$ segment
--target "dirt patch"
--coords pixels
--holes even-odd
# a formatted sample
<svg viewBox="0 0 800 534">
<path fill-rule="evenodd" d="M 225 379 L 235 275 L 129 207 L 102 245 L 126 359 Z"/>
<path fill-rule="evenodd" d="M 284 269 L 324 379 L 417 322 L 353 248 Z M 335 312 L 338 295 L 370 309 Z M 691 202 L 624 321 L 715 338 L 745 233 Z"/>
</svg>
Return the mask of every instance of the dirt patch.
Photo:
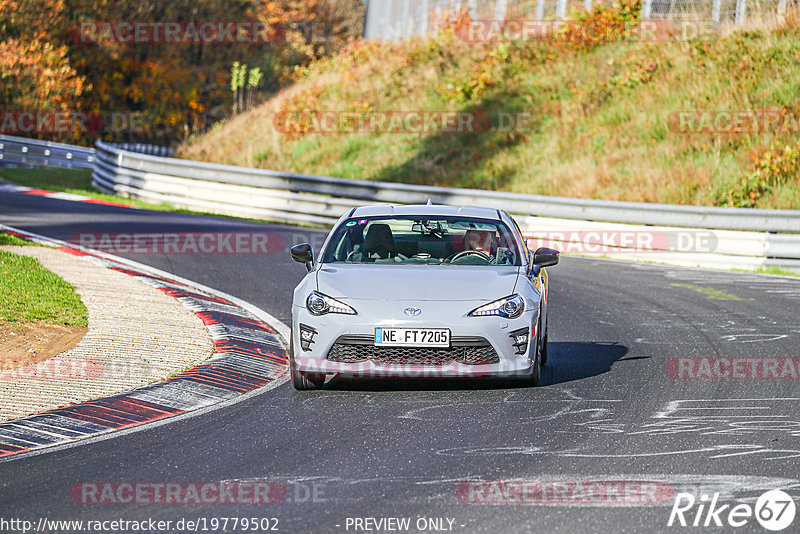
<svg viewBox="0 0 800 534">
<path fill-rule="evenodd" d="M 43 361 L 75 347 L 89 329 L 85 327 L 54 324 L 41 321 L 34 323 L 13 323 L 0 321 L 0 371 L 14 369 Z"/>
</svg>

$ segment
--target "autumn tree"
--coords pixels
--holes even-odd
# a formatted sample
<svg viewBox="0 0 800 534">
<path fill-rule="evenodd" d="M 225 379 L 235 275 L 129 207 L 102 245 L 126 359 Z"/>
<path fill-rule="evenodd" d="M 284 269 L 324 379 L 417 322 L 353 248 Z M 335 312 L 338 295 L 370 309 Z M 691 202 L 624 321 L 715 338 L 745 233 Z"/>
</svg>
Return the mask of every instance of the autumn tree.
<svg viewBox="0 0 800 534">
<path fill-rule="evenodd" d="M 231 65 L 237 61 L 255 68 L 265 76 L 259 85 L 267 92 L 278 90 L 292 68 L 338 50 L 350 37 L 361 35 L 362 0 L 176 0 L 168 2 L 148 0 L 0 0 L 0 105 L 2 109 L 37 110 L 55 109 L 92 113 L 101 117 L 116 113 L 140 114 L 141 121 L 136 128 L 109 129 L 109 123 L 100 131 L 71 132 L 60 136 L 60 140 L 90 142 L 99 137 L 114 140 L 139 140 L 169 143 L 202 129 L 232 113 L 229 92 Z M 120 28 L 119 23 L 151 23 L 258 22 L 267 27 L 267 39 L 191 40 L 170 43 L 162 39 L 127 40 L 103 28 Z"/>
</svg>

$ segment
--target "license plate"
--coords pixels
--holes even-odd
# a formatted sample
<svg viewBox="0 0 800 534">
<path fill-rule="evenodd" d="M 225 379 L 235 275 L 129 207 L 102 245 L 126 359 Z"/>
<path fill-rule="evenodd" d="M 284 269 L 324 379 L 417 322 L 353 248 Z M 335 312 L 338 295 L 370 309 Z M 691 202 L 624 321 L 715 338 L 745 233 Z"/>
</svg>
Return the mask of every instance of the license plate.
<svg viewBox="0 0 800 534">
<path fill-rule="evenodd" d="M 375 328 L 375 346 L 397 346 L 420 347 L 450 347 L 450 329 L 415 328 Z"/>
</svg>

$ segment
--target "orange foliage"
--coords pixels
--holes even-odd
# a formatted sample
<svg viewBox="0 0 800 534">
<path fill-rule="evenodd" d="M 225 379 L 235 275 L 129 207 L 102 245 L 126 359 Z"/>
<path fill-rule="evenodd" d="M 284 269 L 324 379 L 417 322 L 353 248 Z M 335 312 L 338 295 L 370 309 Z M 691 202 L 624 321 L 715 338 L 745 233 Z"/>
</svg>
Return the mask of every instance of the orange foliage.
<svg viewBox="0 0 800 534">
<path fill-rule="evenodd" d="M 294 67 L 331 53 L 345 44 L 348 35 L 357 34 L 356 21 L 361 22 L 352 6 L 361 6 L 360 0 L 177 0 L 167 2 L 148 0 L 109 0 L 94 2 L 79 0 L 0 0 L 0 111 L 37 111 L 57 110 L 95 113 L 106 117 L 112 114 L 136 114 L 142 117 L 136 128 L 106 129 L 99 132 L 73 131 L 53 134 L 41 131 L 39 136 L 63 141 L 89 143 L 98 137 L 113 140 L 137 140 L 171 143 L 229 115 L 229 79 L 230 65 L 236 60 L 266 71 L 265 90 L 274 91 L 279 88 L 279 79 Z M 177 22 L 265 22 L 275 31 L 270 36 L 272 42 L 186 43 L 95 41 L 81 39 L 80 24 L 110 22 Z"/>
</svg>

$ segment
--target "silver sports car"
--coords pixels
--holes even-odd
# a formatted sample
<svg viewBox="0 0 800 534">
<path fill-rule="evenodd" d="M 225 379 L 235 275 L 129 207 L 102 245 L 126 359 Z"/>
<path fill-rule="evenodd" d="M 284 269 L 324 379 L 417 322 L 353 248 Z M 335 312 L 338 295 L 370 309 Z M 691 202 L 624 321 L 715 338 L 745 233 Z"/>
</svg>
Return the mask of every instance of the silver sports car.
<svg viewBox="0 0 800 534">
<path fill-rule="evenodd" d="M 326 375 L 421 378 L 526 375 L 534 385 L 539 382 L 540 368 L 547 359 L 548 276 L 544 267 L 558 264 L 559 251 L 543 248 L 529 252 L 517 223 L 503 211 L 481 208 L 419 205 L 415 206 L 379 206 L 354 208 L 340 219 L 329 234 L 316 261 L 310 244 L 294 245 L 291 258 L 306 265 L 308 273 L 294 291 L 290 346 L 291 375 L 296 389 L 316 389 L 323 386 Z"/>
</svg>

